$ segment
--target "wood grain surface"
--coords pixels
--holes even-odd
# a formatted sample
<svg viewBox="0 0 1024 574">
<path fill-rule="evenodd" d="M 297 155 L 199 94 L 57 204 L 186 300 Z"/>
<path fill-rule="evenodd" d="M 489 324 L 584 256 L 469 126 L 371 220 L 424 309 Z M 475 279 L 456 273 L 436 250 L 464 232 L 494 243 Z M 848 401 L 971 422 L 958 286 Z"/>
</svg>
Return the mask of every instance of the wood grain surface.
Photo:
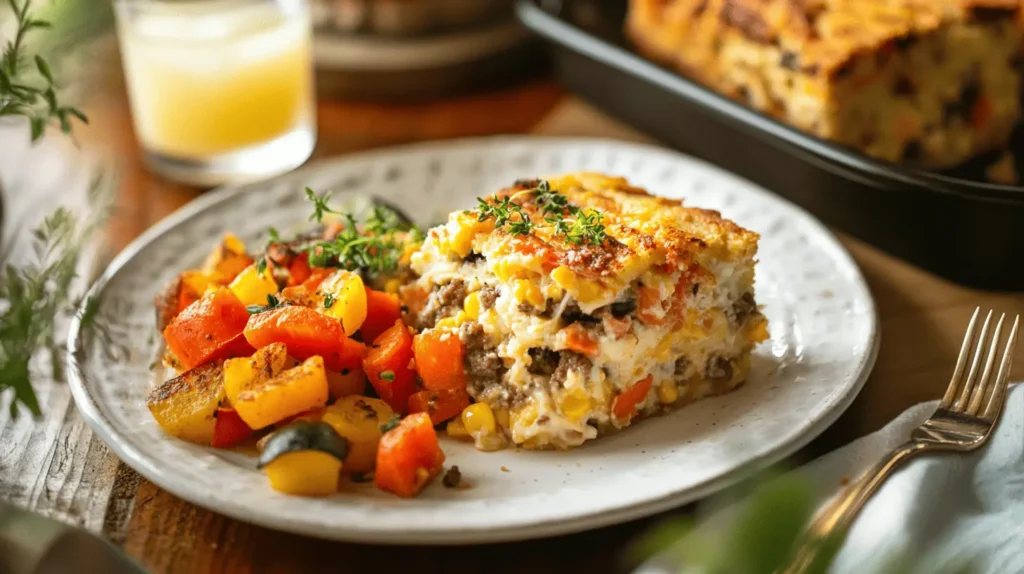
<svg viewBox="0 0 1024 574">
<path fill-rule="evenodd" d="M 91 503 L 108 509 L 105 532 L 154 572 L 356 572 L 374 570 L 423 573 L 522 572 L 602 572 L 626 570 L 625 551 L 631 539 L 664 515 L 582 534 L 537 541 L 458 548 L 374 546 L 325 542 L 250 526 L 188 504 L 144 481 L 122 466 L 113 470 L 115 498 Z M 792 460 L 800 462 L 877 429 L 912 404 L 938 397 L 946 384 L 966 321 L 978 304 L 1007 311 L 1024 312 L 1024 297 L 982 293 L 947 283 L 846 236 L 839 235 L 862 268 L 875 297 L 882 326 L 882 345 L 875 371 L 851 408 L 823 435 Z M 387 105 L 320 102 L 318 157 L 404 142 L 496 133 L 532 133 L 595 136 L 641 141 L 646 138 L 608 118 L 545 81 L 507 91 L 422 104 Z M 140 163 L 124 102 L 115 100 L 92 111 L 103 129 L 93 141 L 102 142 L 124 171 L 117 216 L 110 228 L 111 245 L 118 249 L 169 212 L 197 196 L 200 191 L 169 182 L 149 173 Z M 59 440 L 53 449 L 71 449 L 67 468 L 50 464 L 38 481 L 44 485 L 69 473 L 84 476 L 82 469 L 96 463 L 109 478 L 112 466 L 104 459 L 102 446 L 79 446 L 84 432 L 73 424 L 54 435 L 68 437 L 67 448 Z M 20 498 L 33 506 L 41 497 Z M 58 489 L 58 495 L 70 500 L 75 497 Z M 68 419 L 75 420 L 73 411 L 64 410 Z M 128 516 L 125 524 L 116 517 Z"/>
</svg>

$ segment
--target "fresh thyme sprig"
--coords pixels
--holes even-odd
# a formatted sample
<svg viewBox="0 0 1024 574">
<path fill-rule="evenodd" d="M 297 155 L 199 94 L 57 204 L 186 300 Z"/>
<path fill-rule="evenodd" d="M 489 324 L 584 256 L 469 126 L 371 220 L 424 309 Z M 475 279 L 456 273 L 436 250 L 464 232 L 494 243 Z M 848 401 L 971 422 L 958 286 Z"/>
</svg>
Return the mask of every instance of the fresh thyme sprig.
<svg viewBox="0 0 1024 574">
<path fill-rule="evenodd" d="M 309 254 L 309 265 L 317 267 L 336 267 L 352 271 L 363 271 L 373 274 L 382 274 L 396 271 L 407 242 L 422 240 L 422 231 L 405 221 L 393 210 L 381 205 L 374 205 L 371 213 L 361 227 L 351 215 L 329 207 L 330 193 L 316 194 L 307 187 L 306 196 L 315 205 L 310 221 L 322 222 L 324 215 L 330 213 L 341 215 L 345 222 L 340 232 L 331 240 L 317 241 L 303 247 Z M 409 233 L 405 237 L 400 233 Z"/>
<path fill-rule="evenodd" d="M 479 221 L 485 221 L 489 218 L 494 217 L 496 229 L 507 226 L 508 231 L 515 235 L 527 235 L 537 226 L 519 204 L 514 201 L 517 197 L 533 194 L 535 202 L 544 216 L 544 221 L 552 226 L 555 235 L 563 236 L 567 242 L 576 245 L 586 244 L 599 245 L 604 242 L 607 236 L 601 212 L 595 209 L 584 209 L 570 204 L 566 196 L 551 188 L 547 180 L 538 180 L 534 187 L 522 190 L 511 196 L 499 199 L 495 197 L 491 202 L 478 197 Z"/>
<path fill-rule="evenodd" d="M 7 265 L 0 283 L 0 321 L 0 394 L 9 389 L 13 391 L 14 397 L 9 406 L 12 417 L 16 417 L 22 405 L 35 415 L 40 415 L 40 407 L 32 385 L 30 363 L 39 350 L 49 350 L 52 375 L 56 381 L 63 377 L 63 354 L 57 342 L 57 320 L 78 306 L 71 296 L 72 283 L 77 276 L 76 269 L 79 258 L 90 237 L 107 217 L 113 185 L 109 179 L 96 178 L 90 188 L 89 205 L 99 206 L 86 221 L 79 221 L 71 210 L 61 207 L 48 216 L 33 232 L 33 261 L 19 266 Z M 97 305 L 92 301 L 85 301 L 82 319 L 83 327 L 95 321 Z"/>
<path fill-rule="evenodd" d="M 28 118 L 30 125 L 30 135 L 33 142 L 42 136 L 47 125 L 56 122 L 66 135 L 72 132 L 72 117 L 88 124 L 86 116 L 75 107 L 62 105 L 59 101 L 51 67 L 45 58 L 39 54 L 27 54 L 26 39 L 33 31 L 52 27 L 49 21 L 31 17 L 30 12 L 31 0 L 26 0 L 20 5 L 14 0 L 8 0 L 17 22 L 17 26 L 13 38 L 5 41 L 0 59 L 0 116 L 22 116 Z"/>
</svg>

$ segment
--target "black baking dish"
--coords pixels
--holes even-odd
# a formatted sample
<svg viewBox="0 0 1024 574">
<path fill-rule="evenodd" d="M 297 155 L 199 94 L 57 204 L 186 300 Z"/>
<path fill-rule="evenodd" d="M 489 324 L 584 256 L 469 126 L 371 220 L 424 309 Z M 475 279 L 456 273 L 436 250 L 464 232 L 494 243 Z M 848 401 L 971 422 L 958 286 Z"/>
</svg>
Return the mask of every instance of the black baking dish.
<svg viewBox="0 0 1024 574">
<path fill-rule="evenodd" d="M 605 110 L 668 144 L 720 166 L 796 202 L 828 223 L 914 264 L 963 285 L 993 290 L 1024 291 L 1024 235 L 1016 228 L 1024 222 L 1024 188 L 980 182 L 985 158 L 949 173 L 936 174 L 881 162 L 789 127 L 730 100 L 634 52 L 623 33 L 626 0 L 518 0 L 517 9 L 520 19 L 531 29 L 552 43 L 559 77 L 568 88 Z M 1024 166 L 1024 132 L 1019 130 L 1012 146 L 1018 166 Z"/>
</svg>

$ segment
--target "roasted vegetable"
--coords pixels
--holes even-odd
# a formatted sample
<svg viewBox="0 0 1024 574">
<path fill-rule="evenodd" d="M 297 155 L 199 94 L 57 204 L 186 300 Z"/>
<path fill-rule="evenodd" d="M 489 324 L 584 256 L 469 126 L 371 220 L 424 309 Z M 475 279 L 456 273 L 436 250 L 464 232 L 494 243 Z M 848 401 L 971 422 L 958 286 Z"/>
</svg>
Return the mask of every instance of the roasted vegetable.
<svg viewBox="0 0 1024 574">
<path fill-rule="evenodd" d="M 298 366 L 282 372 L 257 387 L 243 390 L 232 404 L 242 419 L 253 429 L 261 429 L 291 416 L 324 406 L 328 397 L 328 387 L 323 361 L 318 355 L 308 359 Z"/>
<path fill-rule="evenodd" d="M 308 252 L 304 252 L 296 256 L 289 266 L 289 271 L 288 286 L 294 286 L 301 285 L 310 278 L 312 271 L 308 261 Z"/>
<path fill-rule="evenodd" d="M 337 371 L 359 367 L 362 345 L 357 342 L 349 340 L 344 334 L 340 322 L 310 308 L 297 306 L 284 306 L 253 315 L 249 319 L 244 329 L 245 337 L 253 347 L 261 348 L 273 343 L 283 343 L 287 348 L 289 355 L 301 359 L 319 355 L 323 358 L 324 364 L 329 370 Z"/>
<path fill-rule="evenodd" d="M 401 318 L 401 304 L 398 295 L 366 288 L 367 306 L 367 316 L 360 329 L 364 341 L 373 341 L 382 333 L 393 325 Z"/>
<path fill-rule="evenodd" d="M 274 432 L 265 443 L 257 465 L 266 472 L 273 488 L 284 493 L 307 496 L 328 496 L 336 491 L 342 464 L 348 453 L 349 448 L 348 441 L 337 433 L 330 425 L 314 421 L 296 421 Z"/>
<path fill-rule="evenodd" d="M 223 385 L 223 371 L 221 363 L 211 363 L 190 370 L 161 384 L 150 393 L 147 399 L 147 406 L 157 422 L 166 433 L 181 439 L 203 445 L 210 445 L 215 433 L 216 412 L 225 395 Z"/>
<path fill-rule="evenodd" d="M 161 333 L 179 313 L 198 299 L 198 295 L 194 295 L 186 288 L 180 275 L 165 285 L 154 298 L 154 305 L 156 312 L 156 322 L 157 328 Z"/>
<path fill-rule="evenodd" d="M 637 405 L 644 400 L 652 387 L 653 377 L 650 375 L 623 390 L 620 394 L 615 397 L 612 404 L 612 413 L 615 419 L 621 422 L 628 422 L 637 412 Z"/>
<path fill-rule="evenodd" d="M 256 305 L 266 305 L 268 295 L 274 295 L 278 293 L 278 286 L 269 270 L 265 268 L 263 274 L 259 273 L 256 265 L 250 265 L 240 272 L 228 286 L 242 302 L 245 306 Z"/>
<path fill-rule="evenodd" d="M 168 348 L 180 362 L 185 369 L 190 369 L 215 359 L 222 359 L 252 353 L 252 347 L 236 337 L 242 334 L 249 320 L 249 315 L 244 304 L 228 288 L 219 288 L 206 294 L 179 314 L 164 330 L 164 335 Z"/>
<path fill-rule="evenodd" d="M 345 462 L 346 472 L 368 472 L 374 468 L 377 454 L 378 443 L 382 435 L 381 426 L 391 421 L 395 415 L 394 411 L 384 402 L 378 399 L 359 396 L 347 396 L 322 410 L 321 420 L 330 425 L 341 435 L 349 441 L 350 450 Z"/>
<path fill-rule="evenodd" d="M 410 363 L 413 358 L 413 338 L 408 329 L 401 321 L 397 321 L 394 325 L 375 339 L 363 358 L 363 369 L 378 395 L 397 412 L 404 413 L 408 406 L 409 397 L 416 391 L 415 374 L 410 368 Z"/>
<path fill-rule="evenodd" d="M 288 356 L 286 346 L 281 343 L 274 343 L 258 350 L 249 357 L 234 358 L 226 361 L 224 365 L 224 385 L 227 398 L 232 404 L 237 401 L 242 392 L 256 388 L 266 383 L 290 366 L 291 361 Z"/>
<path fill-rule="evenodd" d="M 470 397 L 465 389 L 433 391 L 428 390 L 415 393 L 409 398 L 409 413 L 423 412 L 428 414 L 435 425 L 442 423 L 460 414 L 470 403 Z"/>
<path fill-rule="evenodd" d="M 466 378 L 463 368 L 463 360 L 464 350 L 461 340 L 455 335 L 449 332 L 437 330 L 426 331 L 415 337 L 414 342 L 414 353 L 416 368 L 423 382 L 424 388 L 434 391 L 455 390 L 464 390 L 466 386 Z"/>
<path fill-rule="evenodd" d="M 416 496 L 442 469 L 445 457 L 438 443 L 438 439 L 429 416 L 423 412 L 407 416 L 396 428 L 383 435 L 378 449 L 375 476 L 375 483 L 378 488 L 408 498 Z"/>
<path fill-rule="evenodd" d="M 327 316 L 340 320 L 345 333 L 350 336 L 360 329 L 367 316 L 367 300 L 366 291 L 362 279 L 358 274 L 343 270 L 339 270 L 323 281 L 318 288 L 318 294 L 322 303 L 319 307 Z"/>
<path fill-rule="evenodd" d="M 227 233 L 221 243 L 217 245 L 208 257 L 203 267 L 203 272 L 210 275 L 219 275 L 225 283 L 229 282 L 253 262 L 246 252 L 245 244 L 234 235 Z"/>
<path fill-rule="evenodd" d="M 242 442 L 251 436 L 254 431 L 242 420 L 234 409 L 221 407 L 217 409 L 215 415 L 216 419 L 211 446 L 218 448 L 228 448 L 236 445 Z"/>
<path fill-rule="evenodd" d="M 352 395 L 361 395 L 365 393 L 367 381 L 364 372 L 360 369 L 345 369 L 340 372 L 330 371 L 327 373 L 329 393 L 332 398 L 337 399 Z"/>
</svg>

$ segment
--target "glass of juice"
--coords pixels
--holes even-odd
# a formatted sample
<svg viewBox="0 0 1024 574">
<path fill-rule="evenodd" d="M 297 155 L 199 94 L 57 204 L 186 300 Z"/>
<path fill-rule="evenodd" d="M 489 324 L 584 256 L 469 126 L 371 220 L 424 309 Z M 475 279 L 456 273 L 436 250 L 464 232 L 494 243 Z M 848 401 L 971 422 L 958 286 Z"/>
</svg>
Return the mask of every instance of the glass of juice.
<svg viewBox="0 0 1024 574">
<path fill-rule="evenodd" d="M 313 72 L 312 28 L 308 0 L 116 0 L 118 35 L 136 135 L 151 169 L 178 181 L 204 186 L 266 178 L 296 168 L 309 158 L 315 144 L 315 102 Z"/>
</svg>

